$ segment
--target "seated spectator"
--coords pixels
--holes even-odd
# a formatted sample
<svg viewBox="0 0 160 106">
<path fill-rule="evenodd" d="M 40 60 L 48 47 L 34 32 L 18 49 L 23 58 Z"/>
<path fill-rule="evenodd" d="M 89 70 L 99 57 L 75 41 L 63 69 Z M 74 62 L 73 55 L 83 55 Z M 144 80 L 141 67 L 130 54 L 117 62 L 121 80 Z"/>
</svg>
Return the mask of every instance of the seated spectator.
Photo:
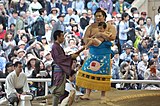
<svg viewBox="0 0 160 106">
<path fill-rule="evenodd" d="M 0 39 L 4 39 L 4 38 L 6 34 L 6 30 L 3 29 L 3 25 L 1 23 L 0 26 Z"/>
<path fill-rule="evenodd" d="M 27 58 L 26 66 L 24 71 L 27 77 L 31 77 L 32 73 L 35 68 L 35 63 L 37 59 L 36 57 L 31 54 L 26 54 L 29 56 L 26 56 Z"/>
<path fill-rule="evenodd" d="M 113 3 L 112 0 L 100 0 L 99 3 L 99 7 L 103 9 L 105 9 L 109 12 L 106 13 L 111 14 L 112 14 L 113 7 Z M 106 6 L 106 4 L 107 4 L 107 5 Z"/>
<path fill-rule="evenodd" d="M 58 9 L 55 7 L 54 6 L 51 10 L 51 12 L 48 16 L 50 20 L 51 20 L 55 19 L 53 20 L 58 21 L 57 17 L 58 15 Z"/>
<path fill-rule="evenodd" d="M 130 65 L 126 62 L 125 61 L 121 63 L 120 68 L 120 74 L 119 75 L 121 79 L 128 79 L 133 80 L 137 79 L 136 72 L 137 71 L 132 68 L 132 69 L 131 71 Z M 132 89 L 132 84 L 130 83 L 123 83 L 122 86 L 122 88 L 127 89 Z"/>
<path fill-rule="evenodd" d="M 89 21 L 90 21 L 89 17 L 87 15 L 87 11 L 85 10 L 82 11 L 82 16 L 80 18 L 80 25 L 83 31 L 85 28 L 85 27 L 89 25 Z"/>
<path fill-rule="evenodd" d="M 148 63 L 148 69 L 145 71 L 144 75 L 144 79 L 147 80 L 160 80 L 160 72 L 157 70 L 156 63 L 152 58 Z M 148 84 L 144 86 L 144 89 L 153 89 L 151 88 L 156 89 L 160 89 L 160 85 L 154 84 Z"/>
<path fill-rule="evenodd" d="M 125 0 L 118 0 L 115 5 L 115 10 L 116 12 L 121 14 L 127 11 L 131 6 L 131 4 L 128 4 L 130 3 L 123 1 Z"/>
<path fill-rule="evenodd" d="M 132 46 L 126 43 L 124 46 L 125 46 L 124 49 L 125 50 L 124 53 L 123 52 L 120 56 L 120 63 L 126 59 L 127 57 L 131 62 L 131 58 L 132 52 L 131 53 Z"/>
<path fill-rule="evenodd" d="M 98 0 L 90 0 L 87 4 L 87 8 L 91 10 L 91 11 L 93 15 L 96 11 L 98 7 L 99 9 L 99 5 L 97 1 Z"/>
<path fill-rule="evenodd" d="M 152 39 L 155 39 L 155 35 L 154 37 L 155 32 L 154 25 L 152 23 L 152 18 L 151 17 L 147 17 L 146 20 L 146 24 L 144 25 L 146 29 L 146 32 L 148 37 L 152 37 Z"/>
<path fill-rule="evenodd" d="M 81 13 L 84 8 L 84 0 L 75 0 L 77 1 L 73 1 L 72 4 L 72 8 L 76 10 L 78 13 L 79 11 L 81 15 Z"/>
<path fill-rule="evenodd" d="M 138 78 L 139 80 L 143 80 L 144 78 L 144 73 L 147 69 L 148 59 L 148 55 L 145 53 L 144 52 L 141 56 L 141 59 L 143 59 L 139 62 L 137 67 L 138 71 Z"/>
</svg>

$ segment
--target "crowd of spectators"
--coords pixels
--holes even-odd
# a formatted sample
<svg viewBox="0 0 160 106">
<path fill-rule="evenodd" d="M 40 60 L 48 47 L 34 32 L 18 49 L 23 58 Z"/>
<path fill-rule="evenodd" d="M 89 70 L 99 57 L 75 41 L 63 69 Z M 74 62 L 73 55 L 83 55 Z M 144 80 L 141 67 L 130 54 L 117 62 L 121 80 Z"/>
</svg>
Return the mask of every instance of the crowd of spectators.
<svg viewBox="0 0 160 106">
<path fill-rule="evenodd" d="M 110 23 L 117 28 L 117 35 L 116 39 L 113 43 L 112 49 L 115 55 L 112 58 L 112 66 L 111 73 L 113 79 L 128 79 L 133 80 L 137 79 L 141 80 L 146 79 L 153 79 L 160 80 L 159 70 L 160 72 L 160 60 L 159 56 L 160 38 L 160 6 L 158 10 L 158 13 L 155 17 L 155 26 L 152 24 L 154 19 L 148 17 L 145 11 L 140 13 L 136 7 L 132 7 L 131 4 L 123 0 L 56 0 L 12 0 L 6 1 L 1 0 L 0 3 L 0 77 L 6 78 L 8 74 L 14 70 L 13 64 L 18 60 L 23 63 L 23 71 L 28 78 L 50 78 L 52 75 L 52 64 L 55 64 L 50 52 L 54 40 L 52 34 L 57 30 L 61 30 L 65 32 L 65 41 L 62 46 L 67 54 L 71 54 L 79 50 L 84 45 L 83 40 L 83 33 L 86 27 L 94 22 L 94 13 L 97 8 L 101 8 L 106 12 L 107 16 L 106 22 Z M 37 83 L 29 82 L 30 89 L 34 91 L 38 88 L 36 96 L 44 95 L 44 83 Z M 87 56 L 89 50 L 85 49 L 80 55 L 75 62 L 73 66 L 76 72 Z M 122 84 L 123 88 L 128 89 L 145 89 L 149 85 L 139 84 Z M 131 7 L 131 13 L 131 14 L 126 13 Z M 150 86 L 159 88 L 159 85 Z M 156 71 L 149 71 L 154 70 L 155 67 Z"/>
</svg>

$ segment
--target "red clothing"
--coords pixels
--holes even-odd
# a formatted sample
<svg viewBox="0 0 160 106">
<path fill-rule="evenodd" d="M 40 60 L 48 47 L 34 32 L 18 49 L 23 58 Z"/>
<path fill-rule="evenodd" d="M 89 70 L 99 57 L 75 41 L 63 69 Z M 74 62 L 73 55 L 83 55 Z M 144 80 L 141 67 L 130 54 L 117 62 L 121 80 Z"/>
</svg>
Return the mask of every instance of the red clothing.
<svg viewBox="0 0 160 106">
<path fill-rule="evenodd" d="M 80 37 L 80 32 L 75 32 L 75 35 L 79 37 Z"/>
<path fill-rule="evenodd" d="M 6 30 L 2 30 L 4 31 L 0 32 L 0 39 L 4 39 L 5 33 L 6 35 Z"/>
</svg>

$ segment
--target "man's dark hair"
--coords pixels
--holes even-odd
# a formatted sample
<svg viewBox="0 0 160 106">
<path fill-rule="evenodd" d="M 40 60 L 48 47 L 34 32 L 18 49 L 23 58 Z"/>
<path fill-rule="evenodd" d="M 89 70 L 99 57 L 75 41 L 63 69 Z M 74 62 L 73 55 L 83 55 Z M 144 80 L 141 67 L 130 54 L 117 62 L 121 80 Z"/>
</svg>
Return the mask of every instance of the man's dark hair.
<svg viewBox="0 0 160 106">
<path fill-rule="evenodd" d="M 136 7 L 132 7 L 131 9 L 131 13 L 133 13 L 138 10 Z"/>
<path fill-rule="evenodd" d="M 70 75 L 67 75 L 66 77 L 68 80 L 70 76 L 71 78 L 75 73 L 76 75 L 76 71 L 72 70 L 71 71 Z"/>
<path fill-rule="evenodd" d="M 146 20 L 149 19 L 152 21 L 152 18 L 151 17 L 147 17 Z"/>
<path fill-rule="evenodd" d="M 45 9 L 43 8 L 42 7 L 39 11 L 39 13 L 41 16 L 43 12 L 44 14 Z"/>
<path fill-rule="evenodd" d="M 160 7 L 159 5 L 158 12 L 159 14 L 160 12 Z"/>
<path fill-rule="evenodd" d="M 14 63 L 14 67 L 16 67 L 20 64 L 22 64 L 22 62 L 21 61 L 17 61 Z"/>
<path fill-rule="evenodd" d="M 139 23 L 142 19 L 144 23 L 145 19 L 142 17 L 140 17 L 137 23 L 138 23 L 139 26 Z"/>
<path fill-rule="evenodd" d="M 97 14 L 95 13 L 101 12 L 102 14 L 105 18 L 106 20 L 107 17 L 106 12 L 105 14 L 105 10 L 104 12 L 101 8 L 98 8 L 94 14 L 95 15 Z"/>
<path fill-rule="evenodd" d="M 60 30 L 56 30 L 53 35 L 55 41 L 56 39 L 57 41 L 57 36 L 61 37 L 60 36 L 62 35 L 60 34 L 64 32 Z"/>
<path fill-rule="evenodd" d="M 108 25 L 104 22 L 101 22 L 97 25 L 100 26 L 102 26 L 105 30 L 107 26 Z"/>
<path fill-rule="evenodd" d="M 122 19 L 123 21 L 125 17 L 129 16 L 129 14 L 127 13 L 123 13 L 122 15 Z"/>
</svg>

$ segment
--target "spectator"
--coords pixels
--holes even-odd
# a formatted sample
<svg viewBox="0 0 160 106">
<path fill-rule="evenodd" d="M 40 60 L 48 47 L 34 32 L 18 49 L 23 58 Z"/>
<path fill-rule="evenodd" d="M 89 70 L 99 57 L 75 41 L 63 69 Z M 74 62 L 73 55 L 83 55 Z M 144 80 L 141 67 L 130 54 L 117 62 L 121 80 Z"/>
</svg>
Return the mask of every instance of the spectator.
<svg viewBox="0 0 160 106">
<path fill-rule="evenodd" d="M 145 19 L 141 17 L 140 17 L 138 21 L 138 25 L 137 28 L 140 28 L 142 32 L 142 37 L 146 37 L 147 35 L 146 29 L 144 25 L 144 23 Z"/>
<path fill-rule="evenodd" d="M 73 34 L 75 36 L 79 38 L 81 38 L 80 27 L 79 28 L 78 24 L 74 24 L 76 25 L 73 25 L 71 31 Z"/>
<path fill-rule="evenodd" d="M 160 22 L 156 25 L 155 36 L 155 40 L 158 40 L 160 37 Z"/>
<path fill-rule="evenodd" d="M 113 3 L 112 0 L 100 0 L 99 3 L 99 7 L 103 9 L 106 9 L 108 12 L 108 14 L 112 14 L 113 7 Z"/>
<path fill-rule="evenodd" d="M 120 69 L 118 64 L 117 66 L 113 60 L 112 58 L 111 60 L 111 68 L 112 66 L 111 71 L 112 79 L 119 79 L 119 69 Z"/>
<path fill-rule="evenodd" d="M 50 4 L 51 8 L 55 8 L 56 6 L 56 9 L 59 5 L 60 4 L 55 1 L 57 0 L 50 0 Z"/>
<path fill-rule="evenodd" d="M 60 14 L 67 14 L 67 12 L 68 14 L 67 9 L 72 7 L 72 4 L 70 3 L 66 0 L 62 0 L 62 4 L 61 2 L 58 8 L 60 9 Z"/>
<path fill-rule="evenodd" d="M 12 23 L 16 25 L 17 20 L 18 18 L 18 14 L 16 10 L 15 9 L 12 13 L 11 17 L 8 18 L 8 28 Z"/>
<path fill-rule="evenodd" d="M 64 19 L 64 23 L 65 25 L 69 25 L 69 22 L 70 18 L 74 18 L 75 21 L 77 21 L 75 22 L 79 24 L 80 20 L 79 16 L 78 15 L 74 15 L 73 13 L 73 9 L 72 8 L 68 8 L 67 10 L 68 14 L 67 13 Z"/>
<path fill-rule="evenodd" d="M 49 17 L 49 20 L 53 20 L 58 21 L 57 17 L 58 15 L 58 9 L 54 7 L 51 9 L 51 12 L 48 17 Z"/>
<path fill-rule="evenodd" d="M 38 41 L 40 41 L 42 36 L 46 35 L 45 34 L 45 22 L 44 17 L 43 17 L 45 13 L 45 9 L 40 9 L 39 12 L 40 15 L 37 19 L 32 28 L 31 33 L 33 36 L 36 36 Z"/>
<path fill-rule="evenodd" d="M 124 48 L 125 51 L 120 55 L 120 64 L 123 60 L 124 62 L 126 58 L 127 59 L 130 61 L 131 61 L 131 56 L 132 54 L 131 49 L 132 51 L 132 46 L 128 44 L 124 44 L 125 47 Z"/>
<path fill-rule="evenodd" d="M 19 0 L 19 1 L 16 5 L 16 10 L 18 13 L 19 15 L 21 11 L 22 11 L 26 12 L 28 7 L 28 4 L 24 1 L 26 0 Z"/>
<path fill-rule="evenodd" d="M 42 7 L 42 6 L 37 0 L 33 0 L 33 1 L 29 6 L 29 8 L 28 8 L 32 15 L 34 12 L 38 12 Z"/>
<path fill-rule="evenodd" d="M 7 62 L 7 60 L 4 52 L 0 46 L 0 71 L 3 73 L 5 70 L 5 66 Z"/>
<path fill-rule="evenodd" d="M 26 64 L 25 71 L 24 69 L 25 74 L 27 77 L 31 77 L 32 73 L 35 68 L 35 63 L 37 59 L 36 57 L 31 54 L 28 54 Z"/>
<path fill-rule="evenodd" d="M 15 32 L 14 30 L 15 34 L 13 35 L 17 35 L 17 31 L 20 30 L 24 30 L 25 28 L 25 21 L 26 15 L 25 11 L 21 11 L 20 14 L 20 16 L 17 20 L 15 28 Z"/>
<path fill-rule="evenodd" d="M 14 71 L 14 64 L 12 62 L 8 62 L 7 64 L 6 62 L 5 71 L 5 79 L 9 74 L 10 73 L 13 71 Z"/>
<path fill-rule="evenodd" d="M 142 55 L 144 53 L 148 53 L 148 52 L 150 49 L 148 45 L 148 43 L 145 38 L 143 39 L 142 40 L 138 45 L 138 49 Z"/>
<path fill-rule="evenodd" d="M 41 40 L 42 46 L 43 46 L 45 51 L 51 51 L 51 48 L 48 43 L 45 36 L 43 36 Z"/>
<path fill-rule="evenodd" d="M 136 7 L 132 7 L 130 13 L 131 11 L 130 19 L 134 20 L 133 19 L 135 14 L 138 14 L 138 9 Z"/>
<path fill-rule="evenodd" d="M 13 33 L 12 33 L 9 31 L 7 31 L 7 32 L 4 39 L 2 47 L 5 52 L 7 56 L 9 55 L 13 47 L 14 48 L 16 46 L 16 42 L 15 42 Z"/>
<path fill-rule="evenodd" d="M 121 48 L 122 50 L 122 45 L 127 42 L 127 36 L 128 38 L 127 33 L 128 32 L 133 29 L 128 26 L 129 14 L 127 13 L 123 13 L 122 16 L 122 20 L 119 24 L 119 33 L 118 37 L 119 35 L 119 40 Z"/>
<path fill-rule="evenodd" d="M 54 41 L 53 34 L 56 30 L 60 30 L 65 32 L 66 31 L 65 26 L 63 22 L 64 22 L 64 19 L 65 15 L 64 14 L 60 14 L 57 18 L 58 18 L 58 20 L 55 24 L 52 30 L 51 35 L 51 42 L 53 42 Z"/>
<path fill-rule="evenodd" d="M 76 10 L 80 15 L 81 13 L 84 9 L 84 0 L 76 0 L 72 2 L 72 8 Z"/>
<path fill-rule="evenodd" d="M 87 3 L 87 7 L 90 11 L 91 9 L 91 11 L 93 15 L 96 11 L 98 7 L 99 8 L 98 2 L 95 0 L 91 0 Z"/>
<path fill-rule="evenodd" d="M 136 72 L 136 70 L 131 70 L 130 65 L 126 62 L 125 61 L 121 63 L 120 68 L 120 78 L 123 79 L 128 79 L 133 80 L 137 79 Z M 132 84 L 128 83 L 123 83 L 122 86 L 122 88 L 127 89 L 132 89 Z"/>
<path fill-rule="evenodd" d="M 151 39 L 155 39 L 154 33 L 155 34 L 154 26 L 152 25 L 152 21 L 151 17 L 147 17 L 146 20 L 146 24 L 144 25 L 146 29 L 146 34 L 147 36 L 153 38 Z"/>
<path fill-rule="evenodd" d="M 87 11 L 85 10 L 82 11 L 82 16 L 80 18 L 80 25 L 83 30 L 85 29 L 88 24 L 89 26 L 89 21 L 90 21 L 89 17 L 87 15 Z"/>
<path fill-rule="evenodd" d="M 158 24 L 160 21 L 160 5 L 158 9 L 158 14 L 155 15 L 155 25 L 159 25 Z"/>
<path fill-rule="evenodd" d="M 145 72 L 144 75 L 144 79 L 147 80 L 160 80 L 160 73 L 157 69 L 156 66 L 156 62 L 155 61 L 151 59 L 148 63 L 148 68 Z M 160 89 L 160 86 L 156 84 L 148 84 L 144 86 L 144 89 L 153 89 L 151 88 L 156 89 Z"/>
<path fill-rule="evenodd" d="M 32 71 L 31 78 L 41 78 L 46 77 L 44 76 L 39 72 L 44 71 L 45 71 L 44 63 L 42 61 L 38 60 L 36 60 L 35 63 L 35 69 Z M 41 85 L 44 83 L 39 82 L 35 82 L 30 86 L 34 87 L 38 89 L 36 97 L 37 96 L 43 96 L 44 94 L 44 87 Z"/>
<path fill-rule="evenodd" d="M 127 11 L 131 6 L 128 2 L 126 2 L 123 0 L 118 0 L 115 5 L 115 10 L 116 12 L 121 14 Z"/>
<path fill-rule="evenodd" d="M 148 55 L 146 53 L 142 53 L 141 58 L 142 59 L 138 64 L 137 69 L 138 67 L 138 80 L 143 80 L 144 78 L 144 73 L 147 69 L 148 59 Z"/>
<path fill-rule="evenodd" d="M 3 25 L 1 23 L 0 26 L 0 39 L 4 39 L 4 38 L 6 34 L 6 30 L 3 29 Z"/>
<path fill-rule="evenodd" d="M 145 12 L 141 12 L 141 17 L 145 19 L 146 19 L 147 15 L 147 13 Z"/>
</svg>

